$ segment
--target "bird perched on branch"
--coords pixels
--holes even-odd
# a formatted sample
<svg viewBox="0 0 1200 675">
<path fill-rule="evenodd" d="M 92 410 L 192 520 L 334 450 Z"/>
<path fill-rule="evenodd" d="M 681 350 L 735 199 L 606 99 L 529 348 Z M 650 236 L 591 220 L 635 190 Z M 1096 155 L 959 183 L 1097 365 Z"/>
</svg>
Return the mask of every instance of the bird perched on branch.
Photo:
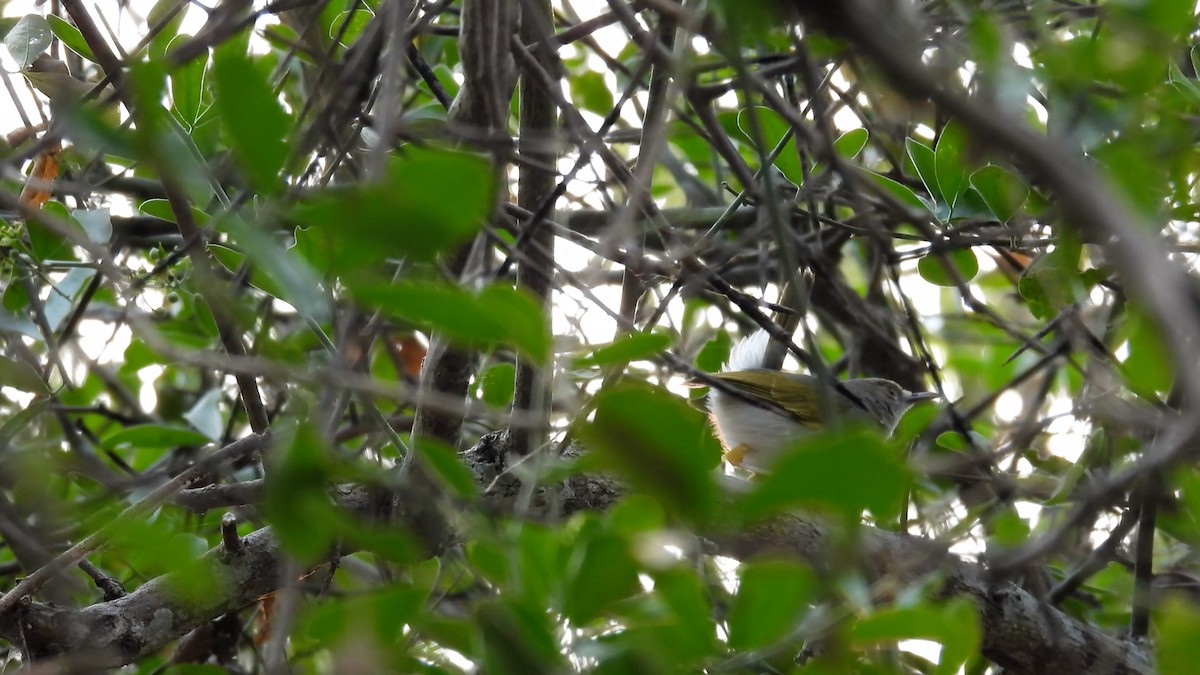
<svg viewBox="0 0 1200 675">
<path fill-rule="evenodd" d="M 915 403 L 937 397 L 933 392 L 910 392 L 894 381 L 880 378 L 871 378 L 824 382 L 815 376 L 764 369 L 763 363 L 770 337 L 765 331 L 759 330 L 740 341 L 732 350 L 724 371 L 711 374 L 728 389 L 714 387 L 709 395 L 709 410 L 718 435 L 726 449 L 725 459 L 735 465 L 755 471 L 762 471 L 782 448 L 803 435 L 827 427 L 833 415 L 843 424 L 872 424 L 890 434 L 906 411 Z"/>
</svg>

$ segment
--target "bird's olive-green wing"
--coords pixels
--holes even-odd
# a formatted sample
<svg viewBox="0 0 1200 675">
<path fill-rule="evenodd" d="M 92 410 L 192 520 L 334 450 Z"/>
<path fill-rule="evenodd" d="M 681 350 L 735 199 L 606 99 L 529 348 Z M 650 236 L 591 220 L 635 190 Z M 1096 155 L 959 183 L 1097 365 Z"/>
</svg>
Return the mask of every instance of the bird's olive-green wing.
<svg viewBox="0 0 1200 675">
<path fill-rule="evenodd" d="M 712 376 L 724 382 L 736 390 L 760 402 L 764 407 L 768 407 L 790 415 L 805 426 L 818 427 L 819 411 L 814 398 L 813 385 L 777 372 L 762 370 L 713 373 Z"/>
</svg>

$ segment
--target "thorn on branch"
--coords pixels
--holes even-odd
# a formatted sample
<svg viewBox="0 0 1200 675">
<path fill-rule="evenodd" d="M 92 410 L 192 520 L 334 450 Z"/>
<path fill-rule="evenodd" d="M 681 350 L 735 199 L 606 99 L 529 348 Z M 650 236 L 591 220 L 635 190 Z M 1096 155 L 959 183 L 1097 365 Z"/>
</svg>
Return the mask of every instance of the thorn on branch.
<svg viewBox="0 0 1200 675">
<path fill-rule="evenodd" d="M 221 536 L 224 551 L 230 555 L 236 555 L 241 552 L 242 544 L 237 531 L 237 517 L 231 512 L 227 512 L 222 516 L 221 525 Z"/>
</svg>

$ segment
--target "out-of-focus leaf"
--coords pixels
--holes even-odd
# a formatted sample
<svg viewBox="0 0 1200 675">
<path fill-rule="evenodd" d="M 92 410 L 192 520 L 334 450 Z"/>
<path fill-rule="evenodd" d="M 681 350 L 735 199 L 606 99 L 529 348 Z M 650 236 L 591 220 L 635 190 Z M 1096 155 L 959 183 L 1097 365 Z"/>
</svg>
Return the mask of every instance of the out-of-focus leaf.
<svg viewBox="0 0 1200 675">
<path fill-rule="evenodd" d="M 112 226 L 109 208 L 100 208 L 89 210 L 75 210 L 71 212 L 72 216 L 83 228 L 92 242 L 100 244 L 108 243 L 112 235 Z"/>
<path fill-rule="evenodd" d="M 51 14 L 46 17 L 48 27 L 63 44 L 82 57 L 95 63 L 96 58 L 87 42 L 77 27 L 55 15 Z"/>
<path fill-rule="evenodd" d="M 937 183 L 935 163 L 935 155 L 933 149 L 916 139 L 909 138 L 904 141 L 908 157 L 931 198 L 936 198 L 942 193 Z"/>
<path fill-rule="evenodd" d="M 324 321 L 329 315 L 329 303 L 317 274 L 306 259 L 291 249 L 287 249 L 269 233 L 237 216 L 225 218 L 222 225 L 232 236 L 242 251 L 246 252 L 254 266 L 252 282 L 264 291 L 293 305 L 303 315 L 318 321 Z M 213 252 L 219 261 L 223 257 L 231 262 L 234 257 L 217 249 Z"/>
<path fill-rule="evenodd" d="M 313 246 L 307 253 L 323 259 L 311 261 L 317 269 L 329 268 L 347 277 L 347 284 L 371 278 L 366 275 L 388 259 L 406 257 L 426 261 L 434 259 L 439 253 L 466 241 L 482 227 L 493 206 L 494 184 L 489 162 L 481 156 L 444 150 L 408 148 L 403 155 L 392 158 L 386 175 L 380 183 L 344 188 L 330 188 L 299 204 L 293 212 L 295 218 L 308 227 Z"/>
<path fill-rule="evenodd" d="M 173 223 L 177 224 L 177 220 L 168 200 L 164 199 L 152 199 L 143 201 L 138 207 L 138 210 L 147 215 L 152 216 Z M 192 218 L 197 225 L 203 226 L 208 224 L 210 220 L 208 214 L 204 211 L 192 205 L 191 210 Z"/>
<path fill-rule="evenodd" d="M 20 70 L 28 68 L 50 45 L 53 39 L 54 35 L 50 25 L 45 18 L 37 14 L 29 14 L 22 17 L 4 38 L 4 43 Z"/>
<path fill-rule="evenodd" d="M 29 237 L 32 253 L 38 261 L 74 259 L 71 243 L 57 231 L 35 220 L 31 220 L 26 223 L 26 231 Z M 59 202 L 47 202 L 42 209 L 51 215 L 59 217 L 61 222 L 71 223 L 70 216 L 65 207 Z"/>
<path fill-rule="evenodd" d="M 545 314 L 534 299 L 521 290 L 495 284 L 475 293 L 451 285 L 406 281 L 383 287 L 365 288 L 355 292 L 359 299 L 391 314 L 417 323 L 425 328 L 444 333 L 454 339 L 470 345 L 486 346 L 500 344 L 511 344 L 540 362 L 550 357 L 551 338 Z"/>
<path fill-rule="evenodd" d="M 169 76 L 171 103 L 172 109 L 186 130 L 192 131 L 200 120 L 205 106 L 204 86 L 206 63 L 206 59 L 194 59 L 171 70 Z M 185 42 L 191 38 L 187 35 L 180 35 L 173 40 L 172 44 Z"/>
<path fill-rule="evenodd" d="M 576 362 L 576 366 L 583 367 L 606 366 L 654 357 L 670 346 L 673 340 L 671 336 L 665 333 L 658 333 L 636 332 L 621 337 L 609 344 L 596 348 L 589 354 L 580 358 Z"/>
<path fill-rule="evenodd" d="M 956 121 L 950 121 L 942 130 L 935 148 L 935 169 L 941 198 L 953 209 L 959 198 L 968 187 L 967 146 L 968 140 L 965 130 Z"/>
<path fill-rule="evenodd" d="M 26 336 L 33 339 L 41 339 L 41 334 L 37 327 L 32 321 L 25 317 L 21 316 L 17 316 L 6 311 L 0 311 L 0 332 L 8 332 Z"/>
<path fill-rule="evenodd" d="M 677 567 L 654 573 L 655 593 L 664 600 L 671 611 L 670 620 L 664 622 L 664 636 L 670 643 L 669 653 L 675 658 L 684 660 L 688 666 L 710 655 L 716 643 L 716 633 L 709 596 L 709 591 L 693 570 Z"/>
<path fill-rule="evenodd" d="M 1019 177 L 998 165 L 989 165 L 974 172 L 970 178 L 971 186 L 975 188 L 995 217 L 1001 222 L 1007 222 L 1024 204 L 1030 193 L 1029 186 Z"/>
<path fill-rule="evenodd" d="M 866 174 L 870 177 L 885 190 L 897 198 L 900 202 L 912 207 L 933 213 L 933 207 L 914 192 L 909 187 L 890 178 L 874 172 L 866 171 Z"/>
<path fill-rule="evenodd" d="M 240 41 L 233 40 L 215 49 L 212 70 L 216 95 L 215 104 L 239 162 L 251 183 L 262 192 L 273 193 L 282 186 L 281 172 L 288 157 L 289 147 L 287 141 L 290 119 L 275 96 L 269 79 L 260 68 L 260 63 L 248 57 Z"/>
<path fill-rule="evenodd" d="M 898 517 L 909 485 L 910 472 L 902 460 L 891 452 L 877 433 L 865 430 L 837 430 L 816 433 L 799 440 L 780 457 L 769 474 L 762 476 L 744 503 L 747 519 L 756 520 L 770 513 L 798 506 L 814 506 L 838 513 L 848 521 L 857 522 L 864 511 L 871 511 L 879 521 L 890 521 Z"/>
<path fill-rule="evenodd" d="M 1196 663 L 1200 662 L 1200 642 L 1195 639 L 1196 626 L 1200 623 L 1200 609 L 1182 597 L 1169 597 L 1156 609 L 1154 622 L 1157 632 L 1154 642 L 1157 671 L 1163 673 L 1186 673 L 1193 669 Z"/>
<path fill-rule="evenodd" d="M 416 439 L 414 449 L 433 472 L 443 480 L 446 486 L 453 490 L 459 497 L 473 497 L 477 491 L 474 477 L 452 448 L 432 438 Z"/>
<path fill-rule="evenodd" d="M 28 363 L 3 356 L 0 356 L 0 387 L 10 387 L 27 392 L 42 395 L 50 393 L 48 387 L 36 370 Z"/>
<path fill-rule="evenodd" d="M 936 673 L 947 675 L 957 672 L 978 649 L 981 642 L 981 631 L 977 609 L 968 600 L 956 599 L 944 605 L 920 604 L 915 606 L 880 610 L 858 621 L 850 628 L 849 637 L 854 643 L 864 646 L 891 644 L 907 639 L 925 639 L 937 641 L 943 646 Z"/>
<path fill-rule="evenodd" d="M 728 358 L 733 344 L 732 338 L 727 331 L 721 330 L 710 340 L 705 343 L 696 358 L 695 363 L 697 368 L 706 372 L 715 372 L 721 369 Z"/>
<path fill-rule="evenodd" d="M 313 560 L 328 550 L 333 540 L 345 530 L 334 505 L 326 494 L 329 484 L 336 476 L 336 467 L 316 432 L 309 425 L 303 424 L 282 434 L 285 440 L 273 448 L 272 465 L 267 472 L 265 508 L 268 519 L 285 548 L 302 560 Z"/>
<path fill-rule="evenodd" d="M 197 430 L 212 440 L 220 440 L 224 431 L 224 422 L 219 406 L 221 395 L 221 389 L 215 388 L 210 390 L 200 397 L 190 409 L 183 414 L 183 418 Z"/>
<path fill-rule="evenodd" d="M 143 424 L 124 428 L 102 439 L 102 446 L 109 449 L 115 449 L 127 444 L 136 448 L 163 448 L 186 445 L 202 445 L 207 443 L 212 439 L 207 436 L 189 429 L 155 424 Z"/>
<path fill-rule="evenodd" d="M 865 147 L 869 139 L 869 131 L 864 128 L 855 128 L 842 133 L 833 143 L 834 150 L 842 157 L 848 160 L 854 159 Z M 825 170 L 825 164 L 817 161 L 809 173 L 814 176 Z"/>
<path fill-rule="evenodd" d="M 956 279 L 946 270 L 946 265 L 952 265 L 963 282 L 970 282 L 979 272 L 979 263 L 972 248 L 958 248 L 945 252 L 942 256 L 931 254 L 922 257 L 918 262 L 918 271 L 925 280 L 936 285 L 946 287 L 957 287 Z"/>
<path fill-rule="evenodd" d="M 756 649 L 768 645 L 795 630 L 803 613 L 817 593 L 816 579 L 812 571 L 797 562 L 786 560 L 767 560 L 747 563 L 740 569 L 738 590 L 729 613 L 730 647 L 741 650 Z"/>
<path fill-rule="evenodd" d="M 350 11 L 344 11 L 338 14 L 330 25 L 330 39 L 337 39 L 343 47 L 348 47 L 355 43 L 365 27 L 374 18 L 374 13 L 365 9 L 355 9 Z"/>
<path fill-rule="evenodd" d="M 574 100 L 584 109 L 602 116 L 608 115 L 614 104 L 613 93 L 605 81 L 604 74 L 594 71 L 587 71 L 571 77 L 569 81 Z"/>
<path fill-rule="evenodd" d="M 1049 318 L 1081 297 L 1086 291 L 1085 280 L 1079 271 L 1081 252 L 1080 243 L 1068 233 L 1063 233 L 1053 249 L 1048 253 L 1037 258 L 1026 270 L 1018 282 L 1018 292 L 1028 303 L 1031 311 L 1039 318 Z"/>
<path fill-rule="evenodd" d="M 511 600 L 497 599 L 478 604 L 473 623 L 481 636 L 483 651 L 483 670 L 498 675 L 522 675 L 528 673 L 562 672 L 567 669 L 555 635 L 548 623 L 548 616 L 544 608 L 530 608 Z"/>
<path fill-rule="evenodd" d="M 1175 371 L 1167 345 L 1154 322 L 1139 308 L 1130 308 L 1123 333 L 1128 336 L 1128 355 L 1122 364 L 1122 371 L 1131 389 L 1152 398 L 1156 397 L 1156 393 L 1168 391 L 1175 376 Z"/>
<path fill-rule="evenodd" d="M 562 605 L 563 612 L 574 624 L 585 625 L 594 620 L 611 604 L 641 590 L 637 575 L 637 567 L 626 540 L 595 528 L 582 534 L 576 542 L 566 569 L 566 583 Z"/>
<path fill-rule="evenodd" d="M 690 408 L 683 400 L 664 391 L 637 386 L 621 386 L 597 395 L 595 419 L 584 430 L 598 461 L 624 475 L 636 487 L 654 496 L 670 510 L 689 519 L 702 521 L 710 516 L 715 505 L 716 492 L 711 469 L 718 463 L 721 452 L 702 414 Z"/>
<path fill-rule="evenodd" d="M 480 390 L 482 399 L 490 406 L 499 407 L 507 405 L 512 402 L 515 390 L 515 366 L 510 363 L 498 363 L 485 370 L 481 378 Z"/>
<path fill-rule="evenodd" d="M 76 298 L 97 273 L 95 269 L 77 267 L 70 270 L 62 280 L 53 285 L 50 294 L 45 303 L 44 312 L 46 322 L 50 329 L 55 331 L 60 327 L 62 322 L 73 310 Z"/>
<path fill-rule="evenodd" d="M 764 147 L 760 149 L 764 154 L 770 153 L 791 129 L 790 124 L 772 109 L 761 106 L 755 106 L 739 111 L 736 118 L 738 127 L 747 138 L 754 143 L 754 121 L 750 118 L 754 115 L 762 132 Z M 794 138 L 790 138 L 775 160 L 774 164 L 788 180 L 797 185 L 803 183 L 803 170 L 796 152 Z"/>
<path fill-rule="evenodd" d="M 50 399 L 44 398 L 37 398 L 23 409 L 18 411 L 0 424 L 0 448 L 8 448 L 10 443 L 36 419 L 46 408 Z"/>
</svg>

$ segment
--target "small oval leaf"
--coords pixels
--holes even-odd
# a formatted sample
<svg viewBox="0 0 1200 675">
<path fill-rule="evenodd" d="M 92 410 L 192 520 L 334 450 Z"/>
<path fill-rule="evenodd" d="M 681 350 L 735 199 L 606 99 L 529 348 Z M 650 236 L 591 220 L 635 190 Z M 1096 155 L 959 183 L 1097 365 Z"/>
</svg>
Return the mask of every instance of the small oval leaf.
<svg viewBox="0 0 1200 675">
<path fill-rule="evenodd" d="M 954 277 L 947 270 L 945 265 L 950 264 L 956 269 L 963 282 L 968 282 L 974 278 L 979 270 L 979 263 L 972 249 L 964 248 L 946 252 L 943 256 L 930 254 L 918 260 L 918 271 L 922 278 L 935 285 L 946 287 L 954 287 L 958 285 Z"/>
</svg>

